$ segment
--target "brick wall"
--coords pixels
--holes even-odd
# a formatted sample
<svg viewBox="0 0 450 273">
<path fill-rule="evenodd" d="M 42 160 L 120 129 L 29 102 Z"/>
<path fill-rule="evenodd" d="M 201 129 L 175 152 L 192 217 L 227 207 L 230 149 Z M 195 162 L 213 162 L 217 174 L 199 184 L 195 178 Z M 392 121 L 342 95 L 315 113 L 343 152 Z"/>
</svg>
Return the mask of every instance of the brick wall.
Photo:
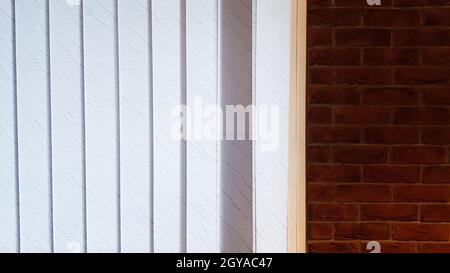
<svg viewBox="0 0 450 273">
<path fill-rule="evenodd" d="M 382 7 L 369 7 L 365 0 L 309 0 L 308 22 L 309 70 L 308 93 L 308 164 L 307 180 L 308 220 L 308 247 L 310 252 L 366 252 L 366 243 L 375 240 L 381 242 L 382 252 L 450 252 L 450 164 L 449 160 L 450 128 L 450 0 L 382 0 Z"/>
</svg>

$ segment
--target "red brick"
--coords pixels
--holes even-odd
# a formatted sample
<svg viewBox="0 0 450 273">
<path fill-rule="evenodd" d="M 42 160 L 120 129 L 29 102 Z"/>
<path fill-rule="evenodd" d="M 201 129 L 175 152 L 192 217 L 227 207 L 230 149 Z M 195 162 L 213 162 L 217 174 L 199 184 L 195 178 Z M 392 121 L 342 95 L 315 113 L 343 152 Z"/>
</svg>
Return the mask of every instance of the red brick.
<svg viewBox="0 0 450 273">
<path fill-rule="evenodd" d="M 450 29 L 424 29 L 407 29 L 401 29 L 393 30 L 393 42 L 394 46 L 417 47 L 423 47 L 427 46 L 429 47 L 440 46 L 438 47 L 446 46 L 450 46 Z"/>
<path fill-rule="evenodd" d="M 361 53 L 359 49 L 352 49 L 354 48 L 347 49 L 343 48 L 339 49 L 329 48 L 316 48 L 310 50 L 309 55 L 309 64 L 312 65 L 356 65 L 360 64 L 361 58 Z"/>
<path fill-rule="evenodd" d="M 310 204 L 308 207 L 308 217 L 310 221 L 352 221 L 357 220 L 358 216 L 358 211 L 356 205 L 331 204 Z"/>
<path fill-rule="evenodd" d="M 437 253 L 446 254 L 450 253 L 450 243 L 419 243 L 418 246 L 418 253 Z"/>
<path fill-rule="evenodd" d="M 423 206 L 422 207 L 422 221 L 425 222 L 450 222 L 450 206 L 448 205 L 425 205 Z"/>
<path fill-rule="evenodd" d="M 416 183 L 420 181 L 420 167 L 414 166 L 395 166 L 385 165 L 381 166 L 377 165 L 370 166 L 365 166 L 363 173 L 363 179 L 365 182 L 376 183 Z"/>
<path fill-rule="evenodd" d="M 309 46 L 328 46 L 332 45 L 333 38 L 333 33 L 332 29 L 320 28 L 309 27 L 308 30 L 307 38 L 307 42 Z"/>
<path fill-rule="evenodd" d="M 382 240 L 389 239 L 390 233 L 389 225 L 387 224 L 369 223 L 371 224 L 362 223 L 357 224 L 349 223 L 340 223 L 335 225 L 335 232 L 334 236 L 336 240 Z"/>
<path fill-rule="evenodd" d="M 450 143 L 450 127 L 426 127 L 422 129 L 422 141 L 424 144 L 445 145 L 449 145 Z"/>
<path fill-rule="evenodd" d="M 339 67 L 340 68 L 336 68 L 336 84 L 347 85 L 387 85 L 392 83 L 392 73 L 391 68 L 369 67 L 363 67 L 365 68 L 357 67 L 347 67 L 343 68 Z"/>
<path fill-rule="evenodd" d="M 335 200 L 339 202 L 389 202 L 391 199 L 391 191 L 389 186 L 381 185 L 338 185 L 336 188 L 336 193 Z"/>
<path fill-rule="evenodd" d="M 445 8 L 440 7 L 438 8 L 423 9 L 422 12 L 422 24 L 428 26 L 450 26 L 450 10 L 449 8 Z"/>
<path fill-rule="evenodd" d="M 330 124 L 331 122 L 331 108 L 327 107 L 310 107 L 308 113 L 307 119 L 310 124 Z"/>
<path fill-rule="evenodd" d="M 344 183 L 361 182 L 361 171 L 359 166 L 349 166 L 329 165 L 325 166 L 319 165 L 321 166 L 308 166 L 307 171 L 307 181 L 312 182 L 338 183 Z"/>
<path fill-rule="evenodd" d="M 391 117 L 391 111 L 389 108 L 381 107 L 360 107 L 344 106 L 340 106 L 335 108 L 335 120 L 337 124 L 365 125 L 377 125 L 386 124 L 390 123 Z"/>
<path fill-rule="evenodd" d="M 418 127 L 398 127 L 400 126 L 392 127 L 388 127 L 385 126 L 381 127 L 372 127 L 366 128 L 364 134 L 365 138 L 365 142 L 371 144 L 415 144 L 420 143 L 419 140 L 420 131 Z"/>
<path fill-rule="evenodd" d="M 450 183 L 450 166 L 429 166 L 424 168 L 422 176 L 422 181 L 425 183 Z"/>
<path fill-rule="evenodd" d="M 315 184 L 309 183 L 306 188 L 307 192 L 306 199 L 307 197 L 307 202 L 330 202 L 334 200 L 335 190 L 335 189 L 334 185 Z"/>
<path fill-rule="evenodd" d="M 396 205 L 384 204 L 379 204 L 375 205 L 371 204 L 372 205 L 361 205 L 361 220 L 364 221 L 418 221 L 418 206 L 414 205 L 402 205 L 394 204 Z"/>
<path fill-rule="evenodd" d="M 448 68 L 438 67 L 400 67 L 396 68 L 394 78 L 395 76 L 395 83 L 405 85 L 441 85 L 450 84 L 450 79 L 449 77 L 450 71 Z"/>
<path fill-rule="evenodd" d="M 418 49 L 410 49 L 388 48 L 368 48 L 364 50 L 364 64 L 369 65 L 411 65 L 419 63 L 419 58 L 420 54 Z"/>
<path fill-rule="evenodd" d="M 426 49 L 422 49 L 422 56 L 423 62 L 424 64 L 433 65 L 449 65 L 450 63 L 450 49 L 448 48 L 430 48 Z"/>
<path fill-rule="evenodd" d="M 394 116 L 394 123 L 404 125 L 446 125 L 450 124 L 450 112 L 449 108 L 443 107 L 400 107 L 402 108 L 395 109 L 393 114 Z"/>
<path fill-rule="evenodd" d="M 334 0 L 335 4 L 334 5 L 338 7 L 360 7 L 367 8 L 368 6 L 367 2 L 366 1 L 354 0 Z M 383 7 L 387 7 L 392 5 L 392 0 L 382 0 Z"/>
<path fill-rule="evenodd" d="M 332 237 L 333 229 L 332 224 L 326 223 L 314 223 L 309 225 L 308 232 L 309 236 L 308 236 L 310 240 L 327 240 L 332 239 Z"/>
<path fill-rule="evenodd" d="M 426 87 L 422 88 L 422 104 L 427 105 L 450 105 L 450 87 Z"/>
<path fill-rule="evenodd" d="M 339 147 L 334 147 L 332 150 L 332 159 L 334 162 L 345 163 L 385 163 L 387 160 L 387 150 L 385 147 L 363 146 L 341 146 Z"/>
<path fill-rule="evenodd" d="M 330 151 L 329 147 L 325 146 L 310 146 L 312 147 L 308 147 L 307 159 L 309 163 L 310 162 L 321 163 L 328 162 L 330 157 Z"/>
<path fill-rule="evenodd" d="M 326 85 L 329 84 L 333 84 L 334 78 L 334 73 L 333 69 L 327 68 L 313 68 L 315 69 L 310 69 L 309 73 L 310 83 L 313 84 L 322 84 Z"/>
<path fill-rule="evenodd" d="M 450 186 L 430 185 L 406 185 L 394 187 L 394 202 L 410 202 L 414 203 L 425 202 L 450 202 Z"/>
<path fill-rule="evenodd" d="M 356 88 L 352 87 L 341 87 L 319 86 L 310 86 L 308 94 L 308 101 L 309 105 L 319 104 L 330 105 L 357 105 L 360 101 L 359 96 L 359 92 Z"/>
<path fill-rule="evenodd" d="M 309 127 L 308 134 L 308 143 L 320 143 L 322 144 L 327 143 L 360 143 L 360 129 L 356 127 Z"/>
<path fill-rule="evenodd" d="M 308 244 L 308 252 L 313 253 L 357 253 L 361 250 L 358 243 L 348 242 L 322 242 L 320 243 L 312 243 Z"/>
<path fill-rule="evenodd" d="M 308 0 L 308 33 L 307 124 L 307 167 L 308 249 L 312 252 L 369 252 L 366 247 L 368 241 L 375 240 L 381 242 L 381 253 L 450 252 L 450 18 L 450 0 L 382 0 L 382 6 L 368 6 L 365 0 Z"/>
<path fill-rule="evenodd" d="M 441 7 L 450 5 L 450 1 L 448 0 L 395 0 L 394 6 L 399 7 L 427 7 L 437 6 Z"/>
<path fill-rule="evenodd" d="M 309 9 L 319 7 L 324 7 L 331 6 L 331 0 L 308 0 L 307 5 Z"/>
<path fill-rule="evenodd" d="M 368 105 L 417 105 L 419 102 L 419 92 L 411 88 L 395 88 L 389 87 L 387 88 L 368 88 L 363 91 L 362 96 L 362 103 Z"/>
<path fill-rule="evenodd" d="M 395 240 L 406 241 L 449 241 L 449 226 L 442 224 L 415 224 L 411 223 L 409 224 L 394 224 L 392 229 L 392 235 Z"/>
<path fill-rule="evenodd" d="M 383 241 L 381 243 L 380 241 L 381 247 L 381 253 L 415 253 L 416 251 L 415 243 L 403 242 L 387 241 L 389 242 Z M 366 249 L 367 244 L 363 244 L 363 249 Z"/>
<path fill-rule="evenodd" d="M 446 163 L 448 160 L 448 155 L 447 150 L 443 147 L 428 147 L 420 146 L 400 147 L 396 146 L 391 148 L 391 157 L 390 155 L 391 162 L 401 164 L 435 164 Z"/>
<path fill-rule="evenodd" d="M 339 8 L 341 9 L 318 9 L 310 10 L 308 16 L 308 24 L 311 26 L 361 26 L 362 22 L 361 17 L 361 9 L 345 9 Z"/>
<path fill-rule="evenodd" d="M 400 9 L 367 9 L 365 15 L 365 25 L 370 26 L 388 27 L 409 26 L 420 26 L 420 10 Z"/>
<path fill-rule="evenodd" d="M 308 111 L 307 120 L 310 124 L 330 124 L 332 121 L 332 112 L 331 108 L 327 107 L 310 107 Z"/>
<path fill-rule="evenodd" d="M 387 29 L 360 28 L 362 29 L 336 29 L 335 37 L 337 46 L 359 46 L 363 47 L 370 46 L 391 46 L 391 31 Z"/>
</svg>

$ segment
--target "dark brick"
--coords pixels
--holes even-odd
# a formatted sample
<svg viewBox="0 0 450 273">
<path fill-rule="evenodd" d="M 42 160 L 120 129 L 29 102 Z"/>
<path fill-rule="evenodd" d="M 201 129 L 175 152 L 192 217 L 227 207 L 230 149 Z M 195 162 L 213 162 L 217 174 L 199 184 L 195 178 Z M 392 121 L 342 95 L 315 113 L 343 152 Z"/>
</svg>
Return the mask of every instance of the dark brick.
<svg viewBox="0 0 450 273">
<path fill-rule="evenodd" d="M 391 201 L 391 191 L 389 186 L 381 185 L 338 185 L 336 188 L 336 193 L 335 200 L 339 202 L 387 202 Z"/>
<path fill-rule="evenodd" d="M 345 9 L 339 8 L 341 9 L 314 9 L 309 12 L 308 19 L 308 24 L 311 26 L 361 26 L 362 22 L 361 17 L 361 9 Z"/>
<path fill-rule="evenodd" d="M 359 166 L 348 166 L 330 165 L 324 166 L 320 165 L 318 166 L 309 166 L 307 169 L 307 180 L 310 182 L 316 182 L 335 183 L 344 182 L 342 183 L 353 182 L 361 182 L 361 171 Z"/>
<path fill-rule="evenodd" d="M 331 224 L 325 223 L 312 223 L 314 224 L 310 224 L 308 229 L 309 233 L 309 239 L 314 240 L 327 240 L 332 239 L 333 228 Z"/>
<path fill-rule="evenodd" d="M 360 143 L 360 129 L 356 127 L 348 127 L 344 126 L 342 127 L 336 127 L 310 127 L 308 131 L 308 142 L 311 143 Z"/>
<path fill-rule="evenodd" d="M 307 202 L 330 202 L 334 200 L 335 191 L 335 187 L 334 185 L 324 184 L 317 184 L 309 183 L 307 186 Z"/>
<path fill-rule="evenodd" d="M 309 64 L 312 65 L 356 65 L 360 64 L 361 60 L 361 54 L 360 49 L 356 49 L 350 48 L 349 49 L 343 48 L 338 49 L 332 48 L 315 48 L 310 50 L 309 55 Z"/>
<path fill-rule="evenodd" d="M 340 146 L 332 148 L 332 158 L 333 162 L 346 163 L 385 163 L 387 160 L 387 149 L 384 147 L 376 147 L 367 145 L 365 146 Z"/>
<path fill-rule="evenodd" d="M 397 88 L 390 87 L 386 88 L 367 88 L 363 90 L 362 97 L 362 103 L 368 105 L 417 105 L 419 102 L 419 93 L 417 90 L 410 88 Z"/>
<path fill-rule="evenodd" d="M 361 250 L 358 243 L 348 242 L 321 242 L 319 243 L 309 243 L 308 246 L 308 252 L 313 253 L 357 253 Z"/>
<path fill-rule="evenodd" d="M 364 64 L 369 65 L 414 65 L 419 63 L 419 58 L 420 54 L 418 49 L 409 49 L 387 48 L 368 48 L 364 50 Z"/>
<path fill-rule="evenodd" d="M 394 124 L 405 125 L 450 125 L 450 109 L 446 107 L 401 107 L 394 110 Z"/>
<path fill-rule="evenodd" d="M 361 220 L 366 221 L 418 221 L 418 206 L 414 205 L 402 205 L 394 204 L 396 205 L 384 204 L 379 204 L 375 205 L 371 204 L 372 205 L 361 205 Z"/>
<path fill-rule="evenodd" d="M 333 41 L 333 33 L 332 29 L 316 28 L 309 27 L 308 30 L 307 38 L 307 42 L 309 46 L 328 46 L 332 45 Z"/>
<path fill-rule="evenodd" d="M 424 144 L 445 145 L 449 145 L 450 143 L 450 127 L 426 127 L 422 129 L 422 141 Z"/>
<path fill-rule="evenodd" d="M 391 119 L 391 109 L 383 107 L 367 107 L 369 106 L 362 107 L 340 106 L 335 108 L 335 120 L 337 124 L 362 125 L 368 125 L 372 124 L 374 125 L 389 124 Z"/>
<path fill-rule="evenodd" d="M 333 204 L 310 204 L 308 207 L 308 217 L 310 221 L 355 221 L 358 217 L 358 213 L 357 206 L 353 205 Z"/>
<path fill-rule="evenodd" d="M 434 202 L 438 203 L 450 201 L 450 186 L 438 185 L 405 185 L 394 187 L 394 202 L 407 202 L 411 203 L 430 202 Z"/>
<path fill-rule="evenodd" d="M 391 46 L 391 31 L 387 29 L 360 28 L 362 29 L 336 29 L 335 37 L 337 46 L 353 46 L 357 47 L 378 46 Z"/>
<path fill-rule="evenodd" d="M 448 205 L 424 205 L 422 208 L 422 221 L 427 222 L 450 222 L 450 206 Z"/>
<path fill-rule="evenodd" d="M 325 146 L 310 146 L 312 147 L 308 147 L 308 149 L 307 158 L 308 162 L 312 162 L 319 163 L 328 162 L 330 157 L 330 151 L 329 147 Z"/>
<path fill-rule="evenodd" d="M 392 73 L 390 68 L 367 67 L 361 68 L 352 67 L 350 68 L 336 68 L 336 84 L 349 85 L 386 85 L 392 83 Z"/>
<path fill-rule="evenodd" d="M 347 223 L 335 224 L 335 236 L 334 234 L 336 240 L 384 240 L 389 239 L 390 233 L 389 224 L 377 224 L 379 223 L 374 224 L 372 223 L 368 224 L 364 223 L 360 224 Z"/>
<path fill-rule="evenodd" d="M 443 147 L 425 147 L 421 146 L 417 147 L 416 146 L 402 147 L 397 146 L 392 148 L 390 158 L 392 163 L 407 164 L 437 164 L 446 163 L 448 160 L 448 155 L 447 150 Z"/>
<path fill-rule="evenodd" d="M 430 166 L 424 167 L 424 169 L 422 175 L 422 181 L 425 183 L 450 183 L 450 166 L 445 165 L 447 166 Z"/>
<path fill-rule="evenodd" d="M 418 241 L 449 241 L 449 226 L 440 224 L 415 224 L 412 223 L 408 224 L 394 224 L 392 232 L 394 240 L 409 241 L 413 240 Z"/>
<path fill-rule="evenodd" d="M 420 129 L 417 127 L 398 127 L 400 126 L 390 127 L 385 126 L 381 127 L 370 127 L 365 129 L 365 143 L 376 144 L 415 144 L 419 143 L 419 139 Z"/>
<path fill-rule="evenodd" d="M 418 183 L 420 180 L 420 167 L 414 166 L 402 166 L 382 165 L 384 166 L 376 165 L 372 165 L 370 166 L 365 166 L 363 178 L 365 182 L 374 183 Z"/>
<path fill-rule="evenodd" d="M 365 15 L 365 25 L 369 26 L 382 27 L 416 26 L 420 26 L 420 11 L 411 9 L 367 9 Z"/>
<path fill-rule="evenodd" d="M 359 92 L 356 88 L 350 87 L 341 87 L 319 86 L 310 86 L 308 94 L 308 103 L 311 105 L 317 104 L 326 105 L 358 105 L 360 102 L 359 96 Z"/>
</svg>

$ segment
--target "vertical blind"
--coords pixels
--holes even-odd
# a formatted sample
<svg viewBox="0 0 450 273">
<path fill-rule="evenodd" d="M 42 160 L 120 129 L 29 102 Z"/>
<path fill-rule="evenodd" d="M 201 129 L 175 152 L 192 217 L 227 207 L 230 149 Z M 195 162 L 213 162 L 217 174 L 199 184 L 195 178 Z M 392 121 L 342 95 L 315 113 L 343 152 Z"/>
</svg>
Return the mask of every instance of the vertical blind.
<svg viewBox="0 0 450 273">
<path fill-rule="evenodd" d="M 290 0 L 1 0 L 0 5 L 0 252 L 283 252 L 287 250 L 287 196 L 289 73 L 290 49 Z M 280 120 L 277 149 L 269 150 L 260 149 L 259 140 L 225 140 L 221 138 L 177 140 L 171 136 L 174 106 L 198 107 L 198 98 L 203 104 L 221 106 L 231 105 L 278 106 Z M 215 113 L 214 131 L 220 132 L 220 116 Z"/>
</svg>

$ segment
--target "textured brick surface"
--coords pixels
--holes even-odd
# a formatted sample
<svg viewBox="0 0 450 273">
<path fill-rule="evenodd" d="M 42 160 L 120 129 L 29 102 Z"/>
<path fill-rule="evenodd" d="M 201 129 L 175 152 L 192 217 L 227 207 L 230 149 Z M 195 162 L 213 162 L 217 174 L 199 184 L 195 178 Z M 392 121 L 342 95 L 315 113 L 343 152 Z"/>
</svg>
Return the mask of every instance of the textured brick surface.
<svg viewBox="0 0 450 273">
<path fill-rule="evenodd" d="M 367 242 L 374 240 L 381 242 L 382 252 L 450 252 L 450 24 L 450 0 L 382 0 L 382 6 L 368 6 L 365 0 L 308 0 L 308 73 L 307 104 L 308 108 L 307 135 L 307 161 L 308 246 L 309 252 L 369 252 L 366 248 Z"/>
</svg>

